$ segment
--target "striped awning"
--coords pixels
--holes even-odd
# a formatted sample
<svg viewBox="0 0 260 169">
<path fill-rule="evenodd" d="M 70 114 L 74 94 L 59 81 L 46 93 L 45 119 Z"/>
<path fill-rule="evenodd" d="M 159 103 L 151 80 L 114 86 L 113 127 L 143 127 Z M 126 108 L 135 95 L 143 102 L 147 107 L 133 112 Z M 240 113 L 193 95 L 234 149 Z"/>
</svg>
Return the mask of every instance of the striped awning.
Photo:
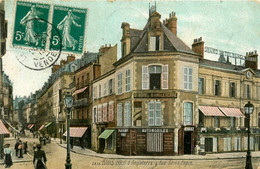
<svg viewBox="0 0 260 169">
<path fill-rule="evenodd" d="M 231 117 L 245 117 L 242 112 L 241 112 L 239 108 L 233 108 L 219 107 L 219 108 L 226 116 Z"/>
<path fill-rule="evenodd" d="M 113 130 L 106 130 L 101 133 L 101 134 L 98 138 L 106 139 L 115 131 Z"/>
<path fill-rule="evenodd" d="M 88 88 L 88 86 L 83 88 L 82 88 L 75 91 L 72 95 L 72 96 L 83 92 Z"/>
<path fill-rule="evenodd" d="M 218 107 L 210 106 L 199 106 L 199 110 L 206 116 L 225 116 L 220 110 Z"/>
<path fill-rule="evenodd" d="M 32 124 L 27 128 L 32 129 L 34 126 L 34 124 Z"/>
<path fill-rule="evenodd" d="M 45 128 L 49 127 L 52 123 L 53 122 L 49 122 L 46 126 L 45 124 Z"/>
<path fill-rule="evenodd" d="M 0 121 L 0 134 L 10 134 L 10 133 L 3 123 L 1 119 Z"/>
<path fill-rule="evenodd" d="M 38 129 L 39 131 L 43 129 L 45 125 L 43 125 Z"/>
<path fill-rule="evenodd" d="M 89 127 L 70 127 L 70 137 L 76 137 L 81 138 L 84 134 L 88 128 Z M 67 136 L 67 130 L 63 135 L 63 136 Z"/>
</svg>

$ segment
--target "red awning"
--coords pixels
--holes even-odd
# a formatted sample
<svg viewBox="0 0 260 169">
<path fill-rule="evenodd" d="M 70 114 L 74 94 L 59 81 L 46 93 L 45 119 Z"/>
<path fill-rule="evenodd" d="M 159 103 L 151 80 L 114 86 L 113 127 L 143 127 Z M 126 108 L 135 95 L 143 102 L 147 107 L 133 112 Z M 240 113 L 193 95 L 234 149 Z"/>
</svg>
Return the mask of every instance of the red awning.
<svg viewBox="0 0 260 169">
<path fill-rule="evenodd" d="M 10 134 L 10 133 L 3 123 L 1 119 L 0 121 L 0 134 Z"/>
<path fill-rule="evenodd" d="M 74 95 L 84 92 L 88 87 L 89 86 L 82 88 L 75 91 L 72 95 Z"/>
<path fill-rule="evenodd" d="M 30 129 L 32 129 L 34 126 L 34 124 L 31 124 L 29 128 Z"/>
<path fill-rule="evenodd" d="M 70 127 L 70 137 L 76 137 L 81 138 L 83 136 L 86 131 L 88 127 Z M 63 135 L 63 136 L 67 136 L 67 130 Z"/>
<path fill-rule="evenodd" d="M 231 117 L 245 117 L 242 112 L 241 112 L 239 108 L 233 108 L 219 107 L 219 108 L 226 116 Z"/>
<path fill-rule="evenodd" d="M 30 124 L 26 127 L 30 128 L 31 124 Z"/>
<path fill-rule="evenodd" d="M 43 129 L 45 125 L 43 125 L 38 129 L 39 131 Z"/>
<path fill-rule="evenodd" d="M 199 106 L 200 111 L 206 116 L 225 116 L 219 109 L 218 107 L 208 106 Z"/>
</svg>

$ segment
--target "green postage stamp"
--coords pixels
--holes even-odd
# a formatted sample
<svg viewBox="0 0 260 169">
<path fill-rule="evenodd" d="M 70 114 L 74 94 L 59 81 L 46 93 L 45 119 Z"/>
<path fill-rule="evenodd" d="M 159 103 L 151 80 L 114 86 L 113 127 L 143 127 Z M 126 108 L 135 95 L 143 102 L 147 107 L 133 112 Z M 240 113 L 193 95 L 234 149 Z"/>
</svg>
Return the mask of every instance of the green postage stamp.
<svg viewBox="0 0 260 169">
<path fill-rule="evenodd" d="M 59 31 L 61 36 L 62 42 L 62 51 L 81 53 L 83 52 L 84 40 L 85 34 L 84 30 L 85 30 L 86 21 L 87 9 L 74 8 L 54 5 L 53 12 L 53 17 L 54 15 L 52 22 L 55 28 L 56 27 Z M 61 45 L 59 39 L 58 41 L 58 36 L 52 33 L 51 36 L 51 41 L 50 50 L 57 50 L 57 46 Z"/>
</svg>

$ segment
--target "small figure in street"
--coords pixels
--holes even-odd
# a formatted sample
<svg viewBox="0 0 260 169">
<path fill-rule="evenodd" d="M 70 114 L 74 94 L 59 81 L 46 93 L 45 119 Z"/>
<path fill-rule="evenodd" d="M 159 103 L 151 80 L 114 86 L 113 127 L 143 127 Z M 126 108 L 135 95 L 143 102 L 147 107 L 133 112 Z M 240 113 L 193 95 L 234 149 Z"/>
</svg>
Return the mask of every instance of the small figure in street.
<svg viewBox="0 0 260 169">
<path fill-rule="evenodd" d="M 70 138 L 70 141 L 71 149 L 73 149 L 73 138 Z"/>
<path fill-rule="evenodd" d="M 28 145 L 26 140 L 24 143 L 24 154 L 27 154 Z"/>
<path fill-rule="evenodd" d="M 13 161 L 12 163 L 12 158 L 13 152 L 11 148 L 10 149 L 10 144 L 6 144 L 6 147 L 4 148 L 5 160 L 4 159 L 5 168 L 10 168 L 11 165 L 12 167 Z"/>
<path fill-rule="evenodd" d="M 46 135 L 45 137 L 44 135 L 43 140 L 44 145 L 46 145 Z"/>
<path fill-rule="evenodd" d="M 43 140 L 41 135 L 39 138 L 40 145 L 41 145 Z"/>
<path fill-rule="evenodd" d="M 23 158 L 23 144 L 21 140 L 20 139 L 18 148 L 19 152 L 19 157 L 17 158 Z"/>
<path fill-rule="evenodd" d="M 36 169 L 47 169 L 46 164 L 47 159 L 46 158 L 45 152 L 42 150 L 41 151 L 41 146 L 39 143 L 37 146 L 37 151 L 34 152 L 34 157 L 33 161 L 34 167 Z"/>
<path fill-rule="evenodd" d="M 15 149 L 16 157 L 18 156 L 18 150 L 19 142 L 17 141 L 15 145 Z"/>
<path fill-rule="evenodd" d="M 37 147 L 36 143 L 33 143 L 33 150 L 36 151 L 37 151 L 37 148 L 36 145 Z"/>
</svg>

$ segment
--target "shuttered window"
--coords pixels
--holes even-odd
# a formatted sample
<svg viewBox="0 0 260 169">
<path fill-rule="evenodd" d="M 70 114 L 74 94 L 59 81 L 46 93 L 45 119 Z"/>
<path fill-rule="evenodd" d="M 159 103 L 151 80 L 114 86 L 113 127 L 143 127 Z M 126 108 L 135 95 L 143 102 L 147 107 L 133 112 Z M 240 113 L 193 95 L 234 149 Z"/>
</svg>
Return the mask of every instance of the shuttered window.
<svg viewBox="0 0 260 169">
<path fill-rule="evenodd" d="M 149 48 L 150 50 L 148 51 L 155 51 L 156 47 L 156 37 L 154 36 L 150 36 L 150 43 Z"/>
<path fill-rule="evenodd" d="M 95 86 L 93 90 L 93 99 L 96 99 L 97 97 L 97 87 Z"/>
<path fill-rule="evenodd" d="M 131 89 L 131 73 L 129 68 L 127 71 L 126 69 L 126 92 L 130 91 Z"/>
<path fill-rule="evenodd" d="M 228 138 L 224 138 L 224 151 L 231 151 L 231 137 L 226 137 Z"/>
<path fill-rule="evenodd" d="M 113 79 L 110 79 L 109 82 L 109 87 L 108 91 L 109 89 L 109 94 L 112 94 L 113 92 L 113 87 L 112 89 L 113 85 Z"/>
<path fill-rule="evenodd" d="M 149 80 L 148 67 L 146 66 L 142 66 L 142 89 L 147 90 L 148 88 Z"/>
<path fill-rule="evenodd" d="M 98 105 L 98 122 L 102 122 L 102 105 Z"/>
<path fill-rule="evenodd" d="M 122 103 L 118 103 L 117 106 L 117 126 L 122 126 Z"/>
<path fill-rule="evenodd" d="M 184 125 L 192 125 L 193 123 L 193 103 L 187 102 L 185 102 L 184 105 Z"/>
<path fill-rule="evenodd" d="M 107 103 L 104 103 L 103 106 L 103 122 L 106 122 L 107 120 Z"/>
<path fill-rule="evenodd" d="M 254 137 L 250 137 L 250 150 L 254 150 Z M 248 137 L 244 137 L 244 150 L 247 150 L 248 148 Z"/>
<path fill-rule="evenodd" d="M 101 85 L 99 85 L 99 86 L 99 97 L 100 99 L 102 95 L 101 90 L 102 92 Z"/>
<path fill-rule="evenodd" d="M 113 121 L 114 117 L 114 103 L 115 102 L 111 101 L 109 103 L 109 111 L 108 115 L 109 113 L 108 120 L 109 121 Z"/>
<path fill-rule="evenodd" d="M 163 65 L 162 68 L 162 89 L 168 89 L 168 65 Z"/>
<path fill-rule="evenodd" d="M 199 78 L 199 88 L 198 91 L 199 89 L 199 94 L 204 94 L 204 78 Z"/>
<path fill-rule="evenodd" d="M 244 137 L 244 150 L 248 150 L 248 137 Z"/>
<path fill-rule="evenodd" d="M 131 106 L 130 102 L 126 102 L 125 104 L 124 115 L 124 126 L 131 126 L 131 121 L 132 117 L 131 112 Z"/>
<path fill-rule="evenodd" d="M 97 106 L 93 107 L 93 116 L 92 117 L 93 123 L 96 123 L 97 121 L 97 107 L 95 107 Z"/>
<path fill-rule="evenodd" d="M 118 94 L 122 94 L 122 73 L 119 73 L 118 76 Z"/>
<path fill-rule="evenodd" d="M 184 89 L 187 90 L 192 90 L 192 80 L 193 72 L 192 68 L 188 67 L 184 67 Z"/>
<path fill-rule="evenodd" d="M 161 126 L 161 102 L 149 102 L 148 105 L 148 125 L 151 126 Z"/>
<path fill-rule="evenodd" d="M 234 137 L 234 151 L 240 151 L 241 149 L 241 138 L 239 137 Z"/>
<path fill-rule="evenodd" d="M 163 133 L 147 133 L 147 152 L 163 152 Z"/>
<path fill-rule="evenodd" d="M 107 94 L 107 82 L 105 82 L 104 85 L 104 91 L 103 95 L 106 96 Z"/>
<path fill-rule="evenodd" d="M 218 144 L 218 139 L 219 138 L 215 137 L 213 139 L 213 152 L 217 152 Z"/>
</svg>

